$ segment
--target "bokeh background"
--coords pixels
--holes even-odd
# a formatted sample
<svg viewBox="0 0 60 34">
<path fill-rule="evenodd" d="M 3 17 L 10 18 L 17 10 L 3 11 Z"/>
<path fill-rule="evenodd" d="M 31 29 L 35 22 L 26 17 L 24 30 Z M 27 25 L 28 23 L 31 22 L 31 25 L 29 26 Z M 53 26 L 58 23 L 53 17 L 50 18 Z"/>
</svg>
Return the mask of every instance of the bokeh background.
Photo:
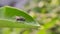
<svg viewBox="0 0 60 34">
<path fill-rule="evenodd" d="M 51 19 L 57 17 L 57 18 L 60 17 L 60 0 L 0 0 L 0 7 L 7 6 L 7 5 L 10 6 L 18 8 L 23 10 L 33 17 L 40 25 L 43 25 L 51 21 Z M 31 29 L 25 28 L 0 28 L 0 34 L 41 34 L 39 33 L 44 34 L 60 34 L 60 20 L 57 20 L 56 23 L 53 23 L 54 26 L 52 26 L 44 32 L 40 33 L 42 32 L 40 32 L 42 28 L 43 30 L 43 27 L 38 30 Z M 54 21 L 53 19 L 52 22 Z M 48 26 L 48 25 L 47 24 L 47 26 Z"/>
</svg>

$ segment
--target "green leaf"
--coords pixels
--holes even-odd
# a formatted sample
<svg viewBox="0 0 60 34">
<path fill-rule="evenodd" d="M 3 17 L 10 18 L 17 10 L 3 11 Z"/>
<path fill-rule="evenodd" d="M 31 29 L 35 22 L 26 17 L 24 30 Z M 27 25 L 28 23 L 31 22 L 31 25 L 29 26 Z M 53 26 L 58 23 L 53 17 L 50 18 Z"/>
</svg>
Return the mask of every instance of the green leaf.
<svg viewBox="0 0 60 34">
<path fill-rule="evenodd" d="M 56 23 L 58 19 L 59 21 L 59 18 L 57 17 L 53 18 L 52 19 L 52 20 L 46 24 L 44 24 L 45 29 L 47 29 L 52 28 Z"/>
<path fill-rule="evenodd" d="M 32 28 L 40 26 L 32 17 L 23 11 L 15 8 L 13 7 L 5 6 L 1 8 L 0 9 L 0 27 L 14 27 L 25 28 L 29 28 L 34 27 Z M 14 17 L 19 16 L 20 17 L 21 16 L 25 18 L 25 21 L 20 22 L 16 21 L 16 18 Z"/>
<path fill-rule="evenodd" d="M 54 17 L 56 18 L 51 18 L 53 19 L 49 22 L 43 25 L 44 28 L 38 31 L 37 34 L 46 34 L 46 31 L 51 28 L 55 25 L 57 20 L 59 20 L 59 17 Z"/>
</svg>

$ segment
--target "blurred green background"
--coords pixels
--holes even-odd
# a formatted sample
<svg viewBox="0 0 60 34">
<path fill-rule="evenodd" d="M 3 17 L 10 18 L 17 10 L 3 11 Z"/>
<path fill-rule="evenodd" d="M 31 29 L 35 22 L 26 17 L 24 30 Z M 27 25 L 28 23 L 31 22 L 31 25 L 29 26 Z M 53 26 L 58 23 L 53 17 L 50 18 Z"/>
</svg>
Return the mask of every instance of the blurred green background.
<svg viewBox="0 0 60 34">
<path fill-rule="evenodd" d="M 33 28 L 0 28 L 0 34 L 60 34 L 60 0 L 17 0 L 20 1 L 20 2 L 17 2 L 16 0 L 14 0 L 15 1 L 18 3 L 15 3 L 15 2 L 10 2 L 10 4 L 7 4 L 7 5 L 12 6 L 23 10 L 28 13 L 28 14 L 31 15 L 39 24 L 42 25 L 40 28 L 37 29 L 33 29 Z M 3 5 L 4 2 L 1 3 L 0 1 L 0 7 L 5 6 L 6 4 Z M 58 17 L 56 19 L 52 19 L 56 17 Z M 59 20 L 55 21 L 56 19 L 59 19 Z M 10 1 L 10 0 L 7 0 L 7 1 Z M 25 2 L 24 4 L 23 2 Z M 1 1 L 1 0 L 0 0 Z M 4 1 L 4 0 L 3 1 Z M 21 3 L 20 3 L 21 2 Z M 44 27 L 43 27 L 44 26 Z"/>
</svg>

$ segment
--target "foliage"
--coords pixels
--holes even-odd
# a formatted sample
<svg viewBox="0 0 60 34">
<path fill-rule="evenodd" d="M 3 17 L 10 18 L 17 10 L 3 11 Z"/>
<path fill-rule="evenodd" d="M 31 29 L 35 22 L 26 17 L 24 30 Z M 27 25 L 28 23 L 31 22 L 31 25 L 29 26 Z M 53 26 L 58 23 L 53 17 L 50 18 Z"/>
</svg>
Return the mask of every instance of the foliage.
<svg viewBox="0 0 60 34">
<path fill-rule="evenodd" d="M 29 9 L 30 10 L 29 13 L 26 11 L 22 11 L 24 10 L 17 9 L 13 7 L 5 6 L 0 8 L 0 25 L 1 29 L 0 27 L 0 33 L 3 34 L 60 34 L 60 1 L 59 3 L 60 0 L 32 0 L 31 4 L 32 3 L 30 8 L 30 4 L 28 2 L 28 6 L 26 9 L 26 5 L 24 9 L 28 10 Z M 16 16 L 22 17 L 26 20 L 24 21 L 16 21 L 16 17 L 15 19 Z M 37 6 L 32 6 L 32 5 L 36 5 Z M 34 4 L 35 3 L 37 4 Z M 40 5 L 41 5 L 41 6 L 40 7 Z M 27 13 L 26 14 L 26 12 L 27 12 Z M 31 17 L 31 15 L 32 15 L 32 16 Z M 2 29 L 2 27 L 3 27 L 3 28 Z"/>
</svg>

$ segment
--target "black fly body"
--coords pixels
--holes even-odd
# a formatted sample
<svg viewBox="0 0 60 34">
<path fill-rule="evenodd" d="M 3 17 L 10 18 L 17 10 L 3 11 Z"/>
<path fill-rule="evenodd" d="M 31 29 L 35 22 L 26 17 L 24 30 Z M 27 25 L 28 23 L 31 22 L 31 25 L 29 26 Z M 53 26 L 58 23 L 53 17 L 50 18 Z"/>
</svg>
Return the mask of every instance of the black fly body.
<svg viewBox="0 0 60 34">
<path fill-rule="evenodd" d="M 21 17 L 17 16 L 16 17 L 16 21 L 21 22 L 21 21 L 25 21 L 25 19 Z"/>
</svg>

